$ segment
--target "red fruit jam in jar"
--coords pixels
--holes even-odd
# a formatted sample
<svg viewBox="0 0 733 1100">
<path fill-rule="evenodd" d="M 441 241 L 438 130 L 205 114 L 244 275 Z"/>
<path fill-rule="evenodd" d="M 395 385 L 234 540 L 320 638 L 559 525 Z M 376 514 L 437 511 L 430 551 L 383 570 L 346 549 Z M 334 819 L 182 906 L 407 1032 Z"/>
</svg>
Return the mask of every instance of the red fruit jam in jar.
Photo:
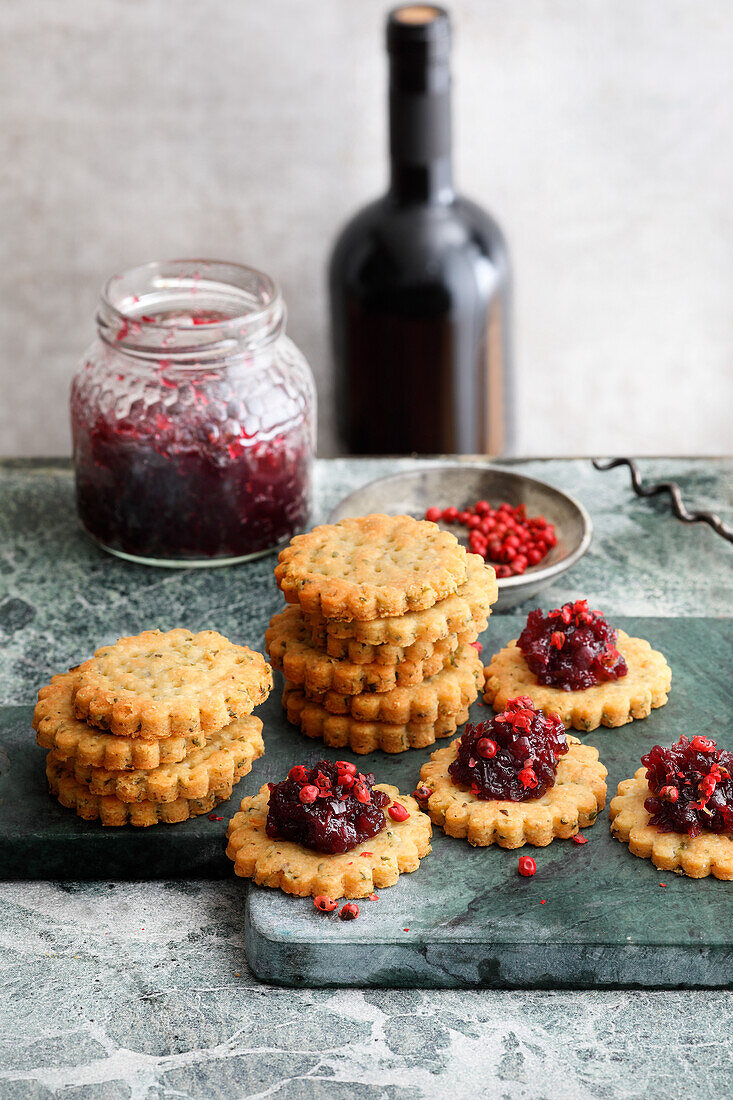
<svg viewBox="0 0 733 1100">
<path fill-rule="evenodd" d="M 175 261 L 145 265 L 111 279 L 104 290 L 97 319 L 99 338 L 89 349 L 71 387 L 71 411 L 77 506 L 82 525 L 102 547 L 123 557 L 149 564 L 189 566 L 223 564 L 254 557 L 288 541 L 308 520 L 315 435 L 316 395 L 311 371 L 304 357 L 285 335 L 285 306 L 277 285 L 263 273 L 238 265 L 205 261 Z"/>
</svg>

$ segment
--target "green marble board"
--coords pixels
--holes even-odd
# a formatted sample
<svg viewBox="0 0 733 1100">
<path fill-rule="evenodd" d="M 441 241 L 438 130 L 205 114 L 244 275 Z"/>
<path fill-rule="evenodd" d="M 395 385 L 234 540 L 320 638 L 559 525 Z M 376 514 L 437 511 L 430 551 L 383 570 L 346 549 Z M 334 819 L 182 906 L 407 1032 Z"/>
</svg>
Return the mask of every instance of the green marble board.
<svg viewBox="0 0 733 1100">
<path fill-rule="evenodd" d="M 379 892 L 379 900 L 360 902 L 361 918 L 349 924 L 316 912 L 310 901 L 242 884 L 247 900 L 241 932 L 250 967 L 263 981 L 292 986 L 357 985 L 443 987 L 480 986 L 537 988 L 626 986 L 651 987 L 733 987 L 733 884 L 710 879 L 696 881 L 659 871 L 610 837 L 606 810 L 602 812 L 583 846 L 559 839 L 545 849 L 523 849 L 537 858 L 537 875 L 525 879 L 517 875 L 518 851 L 474 848 L 435 829 L 432 851 L 415 874 L 402 876 L 395 887 Z M 223 822 L 200 818 L 175 826 L 111 829 L 80 821 L 46 794 L 42 751 L 35 746 L 28 707 L 4 708 L 0 723 L 0 877 L 71 879 L 215 877 L 232 873 L 223 851 L 224 827 L 243 794 L 252 793 L 271 776 L 278 778 L 296 761 L 313 761 L 325 753 L 321 745 L 305 739 L 283 719 L 277 690 L 258 712 L 265 722 L 266 755 L 239 785 L 234 798 L 215 811 Z M 619 780 L 633 774 L 645 749 L 655 742 L 670 743 L 684 732 L 711 735 L 724 747 L 733 748 L 730 687 L 733 680 L 733 619 L 618 618 L 617 626 L 648 639 L 666 654 L 674 671 L 670 702 L 647 719 L 616 730 L 597 730 L 583 738 L 598 747 L 609 772 L 609 800 Z M 361 758 L 347 752 L 326 750 L 325 755 L 361 761 L 383 779 L 411 792 L 430 749 L 392 756 L 380 752 Z M 493 616 L 483 639 L 487 655 L 516 636 L 522 620 L 515 616 Z M 488 711 L 476 704 L 471 719 L 480 721 Z"/>
</svg>

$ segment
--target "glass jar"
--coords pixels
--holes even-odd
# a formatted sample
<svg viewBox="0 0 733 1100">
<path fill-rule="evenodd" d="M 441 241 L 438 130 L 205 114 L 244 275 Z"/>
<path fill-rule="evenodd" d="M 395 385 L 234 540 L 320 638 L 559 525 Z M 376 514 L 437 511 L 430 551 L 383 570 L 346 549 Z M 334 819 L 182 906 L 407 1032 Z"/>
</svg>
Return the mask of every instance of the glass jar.
<svg viewBox="0 0 733 1100">
<path fill-rule="evenodd" d="M 102 547 L 122 557 L 147 564 L 181 566 L 226 564 L 255 557 L 283 543 L 306 525 L 310 506 L 312 461 L 315 447 L 316 397 L 312 374 L 305 358 L 284 334 L 286 309 L 278 286 L 261 272 L 235 264 L 194 260 L 151 263 L 113 277 L 104 288 L 97 317 L 98 337 L 85 356 L 71 388 L 71 416 L 78 516 L 87 531 Z"/>
</svg>

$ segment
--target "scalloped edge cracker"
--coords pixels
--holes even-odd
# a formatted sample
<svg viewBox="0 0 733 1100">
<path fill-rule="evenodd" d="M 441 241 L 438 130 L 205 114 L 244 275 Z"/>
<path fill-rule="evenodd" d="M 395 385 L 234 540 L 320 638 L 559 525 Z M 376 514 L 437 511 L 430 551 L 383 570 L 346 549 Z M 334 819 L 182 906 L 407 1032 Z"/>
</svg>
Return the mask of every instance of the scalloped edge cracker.
<svg viewBox="0 0 733 1100">
<path fill-rule="evenodd" d="M 411 815 L 402 822 L 394 822 L 385 810 L 386 825 L 376 836 L 369 838 L 346 853 L 330 855 L 314 851 L 294 842 L 267 837 L 265 829 L 269 799 L 269 789 L 265 784 L 256 795 L 243 799 L 240 810 L 229 822 L 227 855 L 234 863 L 235 875 L 253 880 L 258 885 L 280 889 L 289 894 L 305 897 L 322 894 L 334 899 L 367 897 L 377 889 L 383 889 L 396 883 L 400 874 L 417 870 L 423 857 L 430 852 L 431 823 L 411 796 L 401 795 L 395 786 L 375 783 L 375 789 L 387 792 L 392 802 L 400 802 Z"/>
<path fill-rule="evenodd" d="M 468 788 L 454 784 L 447 769 L 456 756 L 460 738 L 433 753 L 421 770 L 421 784 L 431 791 L 427 806 L 430 819 L 452 837 L 465 838 L 471 845 L 483 847 L 494 844 L 512 850 L 527 844 L 542 847 L 549 845 L 556 838 L 571 838 L 581 829 L 592 825 L 605 804 L 607 770 L 599 760 L 597 748 L 582 744 L 576 737 L 568 736 L 569 751 L 559 759 L 555 785 L 540 798 L 520 802 L 478 799 Z"/>
</svg>

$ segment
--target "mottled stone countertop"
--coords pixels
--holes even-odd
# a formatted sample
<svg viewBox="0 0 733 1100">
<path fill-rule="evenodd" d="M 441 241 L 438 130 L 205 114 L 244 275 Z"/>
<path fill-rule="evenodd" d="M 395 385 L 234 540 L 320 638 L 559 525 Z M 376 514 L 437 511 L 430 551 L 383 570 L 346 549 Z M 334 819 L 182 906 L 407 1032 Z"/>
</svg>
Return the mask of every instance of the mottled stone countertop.
<svg viewBox="0 0 733 1100">
<path fill-rule="evenodd" d="M 178 882 L 133 883 L 0 883 L 0 934 L 3 995 L 0 1007 L 0 1097 L 253 1097 L 405 1100 L 482 1096 L 558 1100 L 644 1097 L 651 1100 L 678 1093 L 697 1098 L 733 1095 L 730 1061 L 733 995 L 726 992 L 562 992 L 291 990 L 262 986 L 249 974 L 242 951 L 242 883 Z M 96 646 L 150 625 L 211 627 L 260 649 L 266 624 L 279 602 L 269 557 L 247 566 L 205 571 L 164 571 L 128 565 L 99 552 L 76 527 L 70 471 L 65 463 L 9 462 L 0 465 L 0 703 L 29 703 L 48 676 L 85 658 Z M 550 591 L 553 603 L 582 594 L 611 614 L 730 615 L 733 611 L 732 547 L 703 526 L 687 527 L 669 518 L 667 500 L 642 501 L 633 496 L 625 469 L 599 474 L 586 459 L 522 462 L 521 469 L 581 498 L 594 519 L 595 541 L 586 558 Z M 733 509 L 733 460 L 664 459 L 641 462 L 645 477 L 675 477 L 689 503 L 719 510 L 730 520 Z M 410 460 L 333 460 L 317 465 L 317 522 L 348 491 L 377 476 L 412 465 Z"/>
</svg>

